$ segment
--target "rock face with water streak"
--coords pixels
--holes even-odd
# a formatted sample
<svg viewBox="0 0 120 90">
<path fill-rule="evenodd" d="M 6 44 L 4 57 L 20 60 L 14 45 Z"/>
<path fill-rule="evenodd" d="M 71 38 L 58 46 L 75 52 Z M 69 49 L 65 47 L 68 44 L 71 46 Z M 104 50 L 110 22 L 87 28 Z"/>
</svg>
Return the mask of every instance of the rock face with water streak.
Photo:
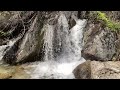
<svg viewBox="0 0 120 90">
<path fill-rule="evenodd" d="M 40 32 L 42 31 L 40 31 L 42 27 L 42 23 L 39 21 L 38 20 L 37 16 L 36 18 L 34 18 L 33 22 L 30 27 L 28 31 L 24 34 L 24 36 L 20 38 L 20 39 L 16 41 L 14 45 L 8 50 L 7 51 L 3 58 L 3 59 L 6 63 L 13 64 L 20 62 L 24 62 L 33 61 L 36 59 L 41 58 L 42 51 L 41 49 L 43 41 L 42 42 L 43 37 L 43 33 Z"/>
<path fill-rule="evenodd" d="M 41 30 L 40 26 L 42 25 L 40 21 L 39 23 L 37 20 L 37 18 L 36 18 L 33 24 L 32 26 L 31 24 L 31 27 L 29 31 L 27 32 L 22 40 L 20 46 L 19 44 L 19 49 L 18 49 L 16 58 L 16 62 L 20 62 L 23 61 L 21 62 L 26 61 L 33 61 L 39 58 L 41 58 L 42 52 L 41 47 L 42 49 L 43 39 L 43 33 L 41 33 L 40 28 Z"/>
<path fill-rule="evenodd" d="M 83 63 L 76 67 L 73 72 L 75 76 L 76 79 L 120 79 L 120 62 L 118 61 L 114 61 L 116 62 L 112 61 L 103 62 L 97 61 L 87 61 Z"/>
<path fill-rule="evenodd" d="M 46 48 L 43 46 L 47 45 L 48 49 L 48 53 L 46 56 L 47 59 L 49 57 L 53 54 L 49 53 L 49 51 L 49 50 L 53 50 L 55 54 L 57 52 L 58 52 L 59 47 L 61 48 L 60 42 L 58 38 L 60 37 L 54 36 L 60 33 L 58 32 L 56 32 L 59 28 L 64 35 L 64 29 L 70 30 L 68 29 L 72 28 L 75 24 L 75 20 L 73 19 L 77 18 L 77 11 L 56 11 L 54 12 L 43 12 L 37 13 L 36 19 L 35 17 L 33 21 L 33 22 L 28 30 L 24 35 L 23 33 L 23 37 L 22 37 L 8 50 L 7 51 L 3 58 L 4 61 L 10 64 L 21 63 L 30 61 L 43 60 L 44 57 L 43 57 L 46 51 L 43 49 Z M 44 39 L 50 41 L 48 40 L 53 40 L 51 41 L 56 42 L 51 46 L 53 44 L 49 43 L 45 43 Z M 48 37 L 49 35 L 47 34 L 55 34 L 50 37 Z M 64 42 L 64 37 L 62 40 L 63 44 Z M 65 37 L 65 35 L 62 36 Z M 50 54 L 51 55 L 47 55 L 49 54 Z M 50 47 L 54 47 L 52 48 Z M 46 38 L 48 39 L 45 39 Z"/>
</svg>

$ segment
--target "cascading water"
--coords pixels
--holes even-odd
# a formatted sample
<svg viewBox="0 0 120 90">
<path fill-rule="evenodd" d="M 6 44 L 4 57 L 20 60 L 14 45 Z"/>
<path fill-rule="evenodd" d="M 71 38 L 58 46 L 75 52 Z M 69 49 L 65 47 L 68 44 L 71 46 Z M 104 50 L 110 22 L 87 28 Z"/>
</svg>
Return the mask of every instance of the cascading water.
<svg viewBox="0 0 120 90">
<path fill-rule="evenodd" d="M 53 58 L 53 51 L 52 50 L 53 50 L 53 44 L 52 44 L 52 41 L 53 41 L 53 26 L 47 25 L 44 26 L 42 31 L 45 31 L 44 38 L 43 39 L 44 39 L 44 45 L 43 46 L 45 49 L 44 61 L 52 60 L 55 59 Z M 45 31 L 46 29 L 47 31 Z M 49 29 L 49 30 L 48 30 Z"/>
<path fill-rule="evenodd" d="M 68 22 L 64 14 L 61 14 L 61 15 L 58 20 L 58 27 L 56 30 L 54 25 L 45 25 L 44 27 L 46 31 L 45 30 L 44 41 L 44 47 L 45 51 L 44 62 L 39 62 L 39 63 L 36 67 L 32 74 L 31 78 L 42 79 L 40 78 L 47 79 L 73 79 L 74 77 L 73 73 L 72 72 L 75 67 L 81 63 L 83 63 L 85 61 L 84 58 L 81 57 L 82 44 L 82 40 L 83 34 L 82 36 L 83 31 L 83 27 L 84 28 L 86 24 L 86 20 L 82 20 L 78 19 L 76 21 L 76 25 L 72 28 L 69 30 L 68 26 Z M 54 45 L 57 44 L 56 46 Z"/>
<path fill-rule="evenodd" d="M 16 41 L 17 40 L 11 40 L 6 44 L 8 45 L 4 45 L 0 46 L 0 64 L 4 63 L 3 62 L 2 59 L 6 51 L 12 47 Z"/>
</svg>

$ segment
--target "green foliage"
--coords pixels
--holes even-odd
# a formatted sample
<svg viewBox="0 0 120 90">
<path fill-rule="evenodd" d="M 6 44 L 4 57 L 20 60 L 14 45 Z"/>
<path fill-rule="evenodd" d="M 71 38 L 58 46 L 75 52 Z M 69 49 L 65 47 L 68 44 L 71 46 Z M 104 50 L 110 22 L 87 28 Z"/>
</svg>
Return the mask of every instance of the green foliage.
<svg viewBox="0 0 120 90">
<path fill-rule="evenodd" d="M 1 31 L 0 31 L 0 36 L 7 36 L 9 34 Z"/>
<path fill-rule="evenodd" d="M 120 23 L 117 23 L 112 21 L 108 18 L 106 14 L 100 11 L 95 11 L 94 14 L 96 14 L 97 17 L 95 18 L 99 21 L 103 21 L 102 22 L 105 26 L 111 30 L 116 31 L 116 30 L 120 30 Z"/>
</svg>

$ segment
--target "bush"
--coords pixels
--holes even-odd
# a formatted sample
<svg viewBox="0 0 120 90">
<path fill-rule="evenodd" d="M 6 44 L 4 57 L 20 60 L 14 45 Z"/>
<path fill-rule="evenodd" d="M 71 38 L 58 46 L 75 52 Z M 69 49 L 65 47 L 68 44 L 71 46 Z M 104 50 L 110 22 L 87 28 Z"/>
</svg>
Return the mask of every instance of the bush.
<svg viewBox="0 0 120 90">
<path fill-rule="evenodd" d="M 103 23 L 106 27 L 113 31 L 120 30 L 120 23 L 117 23 L 109 19 L 106 14 L 100 11 L 96 11 L 92 14 L 95 14 L 97 21 L 99 21 Z"/>
</svg>

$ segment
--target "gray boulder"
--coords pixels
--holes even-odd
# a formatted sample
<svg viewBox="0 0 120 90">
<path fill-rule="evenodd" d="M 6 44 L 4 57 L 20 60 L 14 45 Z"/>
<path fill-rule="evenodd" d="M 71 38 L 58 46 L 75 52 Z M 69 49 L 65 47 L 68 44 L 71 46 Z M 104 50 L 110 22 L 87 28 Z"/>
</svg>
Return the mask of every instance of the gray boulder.
<svg viewBox="0 0 120 90">
<path fill-rule="evenodd" d="M 73 71 L 73 73 L 76 79 L 120 79 L 120 62 L 118 61 L 109 61 L 105 62 L 95 61 L 87 61 L 77 66 Z"/>
<path fill-rule="evenodd" d="M 82 55 L 87 61 L 87 59 L 94 60 L 98 60 L 105 61 L 112 60 L 113 57 L 116 53 L 116 42 L 115 42 L 117 39 L 117 35 L 116 37 L 115 32 L 110 31 L 112 30 L 107 30 L 106 28 L 102 28 L 101 24 L 100 23 L 96 24 L 90 23 L 86 26 L 86 28 L 83 34 L 84 38 L 83 39 L 84 47 L 83 45 Z"/>
</svg>

